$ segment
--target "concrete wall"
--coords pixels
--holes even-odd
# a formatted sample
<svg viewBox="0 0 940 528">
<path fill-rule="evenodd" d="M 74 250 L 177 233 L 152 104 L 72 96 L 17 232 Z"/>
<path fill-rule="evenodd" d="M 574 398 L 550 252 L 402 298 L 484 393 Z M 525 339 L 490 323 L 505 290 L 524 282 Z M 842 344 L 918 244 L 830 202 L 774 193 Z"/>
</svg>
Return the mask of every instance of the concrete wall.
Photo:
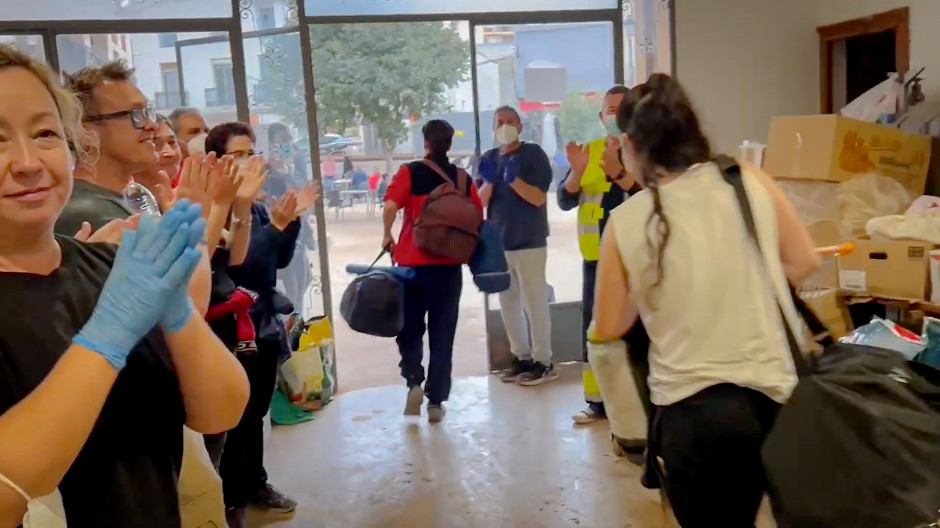
<svg viewBox="0 0 940 528">
<path fill-rule="evenodd" d="M 805 114 L 818 112 L 818 41 L 813 0 L 677 0 L 676 5 L 676 76 L 690 94 L 716 151 L 733 153 L 744 139 L 766 141 L 770 116 L 782 114 Z M 833 4 L 850 3 L 855 0 L 835 0 Z"/>
</svg>

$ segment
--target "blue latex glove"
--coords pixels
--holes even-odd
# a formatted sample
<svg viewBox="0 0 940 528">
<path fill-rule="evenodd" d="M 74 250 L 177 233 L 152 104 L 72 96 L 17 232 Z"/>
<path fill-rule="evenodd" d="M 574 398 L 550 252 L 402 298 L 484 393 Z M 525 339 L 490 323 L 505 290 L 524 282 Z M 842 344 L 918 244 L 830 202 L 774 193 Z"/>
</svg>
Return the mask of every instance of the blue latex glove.
<svg viewBox="0 0 940 528">
<path fill-rule="evenodd" d="M 180 200 L 164 217 L 161 223 L 166 223 L 165 229 L 160 230 L 164 238 L 184 224 L 188 224 L 191 238 L 185 242 L 188 247 L 194 247 L 204 240 L 206 223 L 202 216 L 202 207 L 198 204 L 192 204 L 187 200 Z M 173 334 L 182 330 L 186 325 L 195 312 L 189 296 L 189 282 L 192 272 L 186 276 L 184 283 L 177 285 L 168 301 L 167 308 L 161 321 L 161 325 L 167 334 Z M 163 247 L 164 242 L 163 238 L 149 242 L 155 248 Z"/>
<path fill-rule="evenodd" d="M 478 171 L 481 178 L 486 182 L 492 184 L 497 176 L 497 163 L 493 156 L 483 156 L 479 162 Z"/>
<path fill-rule="evenodd" d="M 195 249 L 193 226 L 187 223 L 163 222 L 154 216 L 145 216 L 141 221 L 137 231 L 124 231 L 123 240 L 92 316 L 74 339 L 74 343 L 100 354 L 118 370 L 123 368 L 131 351 L 143 337 L 153 329 L 165 314 L 168 301 L 181 284 L 185 284 L 201 258 L 201 252 Z"/>
<path fill-rule="evenodd" d="M 504 158 L 503 179 L 506 184 L 511 184 L 517 178 L 519 170 L 519 163 L 517 155 L 514 154 Z"/>
</svg>

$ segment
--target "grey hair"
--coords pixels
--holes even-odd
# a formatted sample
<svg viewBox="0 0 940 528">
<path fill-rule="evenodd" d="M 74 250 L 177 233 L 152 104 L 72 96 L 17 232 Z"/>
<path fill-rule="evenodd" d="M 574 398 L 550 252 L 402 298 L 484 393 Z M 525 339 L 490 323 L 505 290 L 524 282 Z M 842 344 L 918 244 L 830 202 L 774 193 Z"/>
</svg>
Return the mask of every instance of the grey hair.
<svg viewBox="0 0 940 528">
<path fill-rule="evenodd" d="M 190 115 L 196 115 L 201 117 L 201 113 L 198 109 L 191 107 L 181 107 L 173 110 L 168 117 L 171 127 L 177 135 L 180 130 L 180 121 L 183 116 Z"/>
</svg>

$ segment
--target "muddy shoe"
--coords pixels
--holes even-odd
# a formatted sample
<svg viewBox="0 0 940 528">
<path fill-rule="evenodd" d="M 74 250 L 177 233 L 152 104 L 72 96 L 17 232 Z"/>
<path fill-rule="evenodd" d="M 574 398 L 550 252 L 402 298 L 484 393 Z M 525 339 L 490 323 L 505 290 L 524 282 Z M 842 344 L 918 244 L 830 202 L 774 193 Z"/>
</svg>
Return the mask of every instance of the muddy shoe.
<svg viewBox="0 0 940 528">
<path fill-rule="evenodd" d="M 421 407 L 424 400 L 425 394 L 421 386 L 417 385 L 410 388 L 407 396 L 404 414 L 406 416 L 421 416 Z"/>
<path fill-rule="evenodd" d="M 297 506 L 297 502 L 275 488 L 274 486 L 267 484 L 261 491 L 252 498 L 251 503 L 255 507 L 279 514 L 289 514 L 294 512 Z"/>
<path fill-rule="evenodd" d="M 429 404 L 427 409 L 428 415 L 428 419 L 429 423 L 437 423 L 441 422 L 446 414 L 446 408 L 442 405 L 431 405 Z"/>
<path fill-rule="evenodd" d="M 501 381 L 508 383 L 513 383 L 517 381 L 520 376 L 532 370 L 535 366 L 535 362 L 530 359 L 521 360 L 514 357 L 510 368 L 502 372 L 500 376 Z"/>
</svg>

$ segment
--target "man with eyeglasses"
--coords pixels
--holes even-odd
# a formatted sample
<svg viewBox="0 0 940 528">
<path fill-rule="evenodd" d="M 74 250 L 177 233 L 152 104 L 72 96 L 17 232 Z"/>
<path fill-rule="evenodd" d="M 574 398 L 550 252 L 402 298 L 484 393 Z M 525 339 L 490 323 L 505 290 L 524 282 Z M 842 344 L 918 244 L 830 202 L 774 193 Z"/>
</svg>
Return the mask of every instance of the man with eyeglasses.
<svg viewBox="0 0 940 528">
<path fill-rule="evenodd" d="M 99 154 L 94 164 L 79 164 L 74 171 L 75 182 L 72 196 L 56 225 L 56 232 L 72 237 L 81 227 L 83 222 L 89 222 L 95 231 L 111 220 L 127 218 L 133 213 L 123 201 L 123 190 L 128 184 L 132 175 L 147 169 L 156 163 L 157 155 L 154 144 L 154 136 L 157 129 L 156 116 L 146 97 L 133 83 L 133 70 L 122 61 L 114 61 L 99 67 L 86 68 L 66 77 L 66 87 L 77 94 L 83 105 L 84 123 L 89 132 L 98 138 Z"/>
</svg>

